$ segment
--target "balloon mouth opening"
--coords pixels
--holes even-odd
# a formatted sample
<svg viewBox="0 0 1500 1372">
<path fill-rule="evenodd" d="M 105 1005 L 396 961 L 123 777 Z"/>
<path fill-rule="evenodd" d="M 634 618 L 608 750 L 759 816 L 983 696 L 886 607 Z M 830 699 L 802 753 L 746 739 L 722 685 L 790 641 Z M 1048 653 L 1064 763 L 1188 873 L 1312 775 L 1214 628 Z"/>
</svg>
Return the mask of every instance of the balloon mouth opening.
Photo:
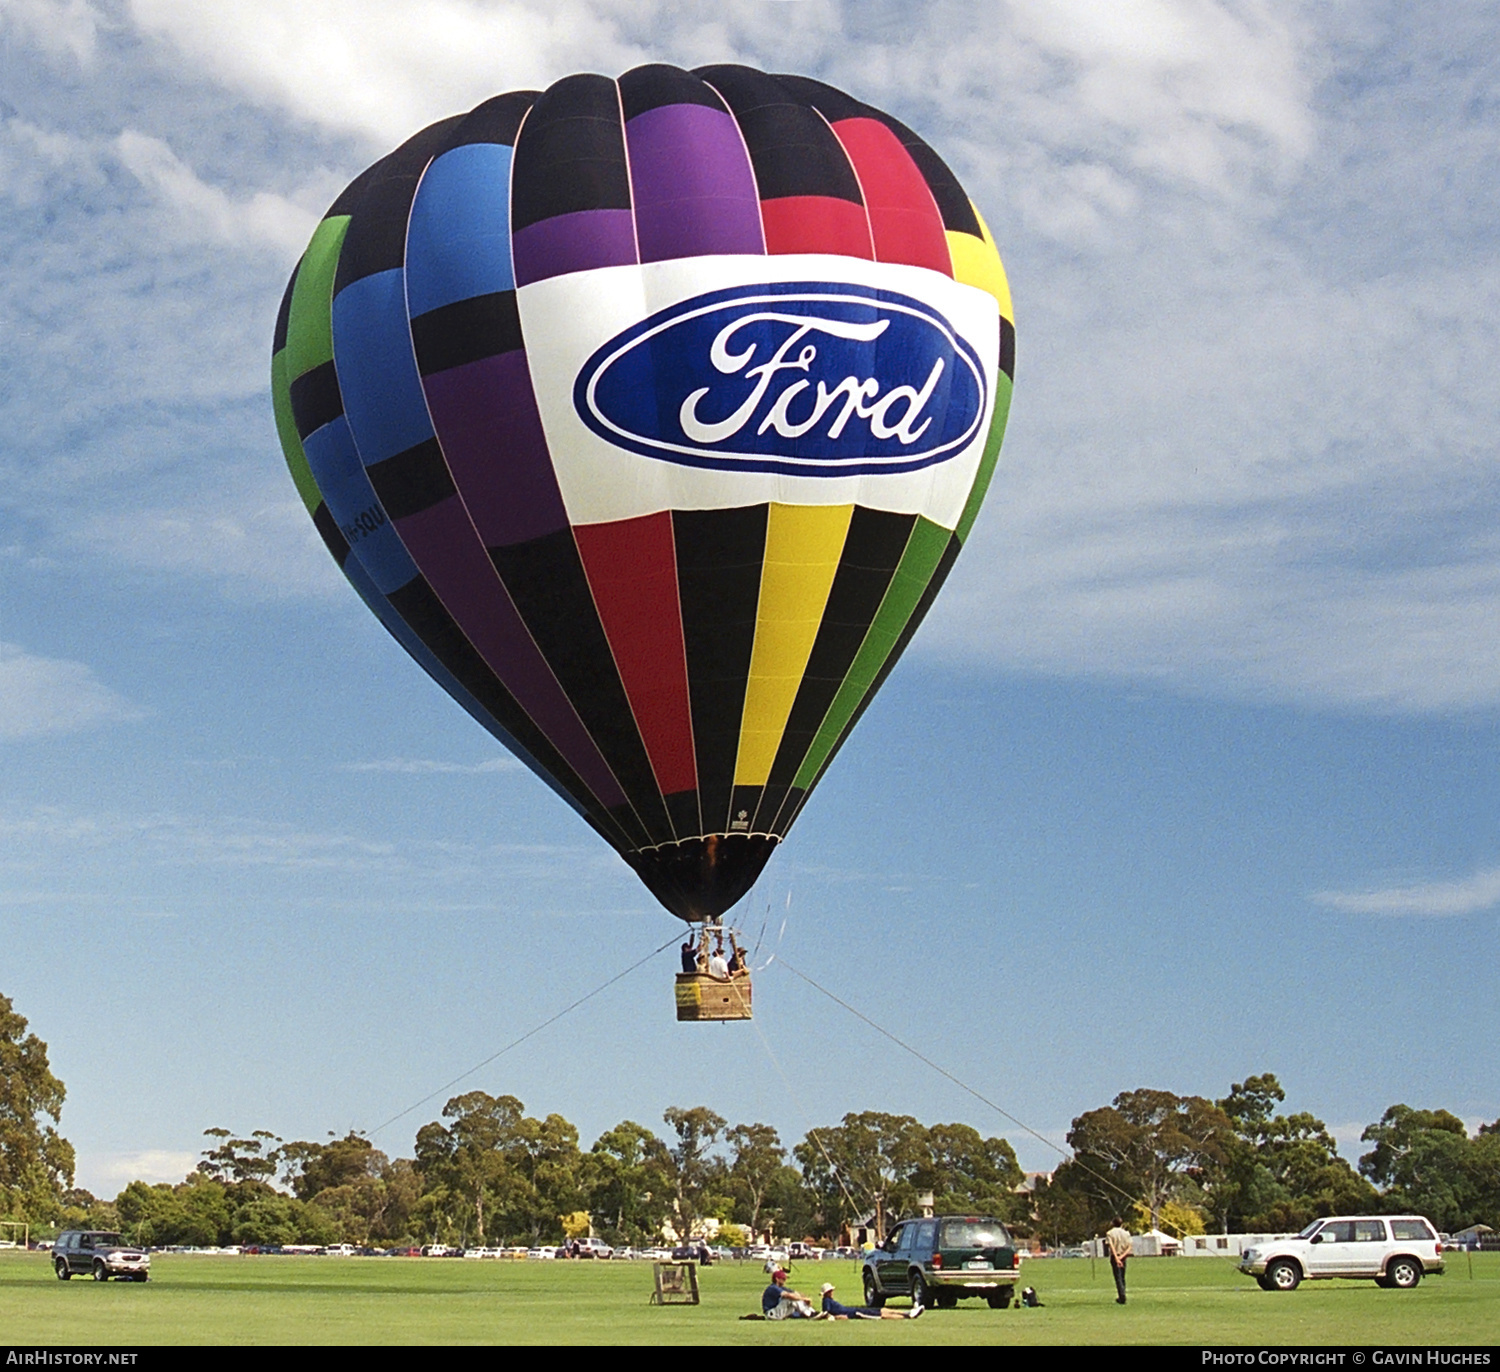
<svg viewBox="0 0 1500 1372">
<path fill-rule="evenodd" d="M 691 924 L 715 920 L 743 898 L 759 876 L 780 839 L 770 834 L 711 834 L 623 855 L 649 890 L 670 913 Z"/>
</svg>

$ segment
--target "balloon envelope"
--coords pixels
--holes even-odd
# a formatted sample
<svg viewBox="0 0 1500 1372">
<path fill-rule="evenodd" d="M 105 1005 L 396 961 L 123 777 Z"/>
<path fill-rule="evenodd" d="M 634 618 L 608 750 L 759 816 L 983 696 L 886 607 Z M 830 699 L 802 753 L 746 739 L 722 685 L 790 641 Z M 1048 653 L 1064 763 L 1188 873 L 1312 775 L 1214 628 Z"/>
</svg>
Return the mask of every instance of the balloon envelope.
<svg viewBox="0 0 1500 1372">
<path fill-rule="evenodd" d="M 619 78 L 574 75 L 541 92 L 511 92 L 422 131 L 351 182 L 321 221 L 287 288 L 277 324 L 271 372 L 280 438 L 294 481 L 325 543 L 367 605 L 416 661 L 625 858 L 666 908 L 687 921 L 717 917 L 746 893 L 925 614 L 969 532 L 996 462 L 1009 405 L 1014 354 L 1013 310 L 1001 263 L 982 219 L 942 160 L 902 123 L 819 82 L 739 68 L 642 67 Z"/>
</svg>

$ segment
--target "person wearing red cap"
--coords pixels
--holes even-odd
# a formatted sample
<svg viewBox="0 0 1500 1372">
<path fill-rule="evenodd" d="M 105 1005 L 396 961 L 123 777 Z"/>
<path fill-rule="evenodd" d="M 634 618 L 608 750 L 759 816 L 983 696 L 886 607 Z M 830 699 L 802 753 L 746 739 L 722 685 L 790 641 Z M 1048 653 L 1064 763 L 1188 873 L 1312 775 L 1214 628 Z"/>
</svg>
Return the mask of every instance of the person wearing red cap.
<svg viewBox="0 0 1500 1372">
<path fill-rule="evenodd" d="M 762 1313 L 766 1320 L 818 1318 L 809 1299 L 800 1293 L 786 1289 L 787 1273 L 784 1268 L 776 1267 L 772 1273 L 772 1283 L 764 1291 L 762 1297 Z"/>
</svg>

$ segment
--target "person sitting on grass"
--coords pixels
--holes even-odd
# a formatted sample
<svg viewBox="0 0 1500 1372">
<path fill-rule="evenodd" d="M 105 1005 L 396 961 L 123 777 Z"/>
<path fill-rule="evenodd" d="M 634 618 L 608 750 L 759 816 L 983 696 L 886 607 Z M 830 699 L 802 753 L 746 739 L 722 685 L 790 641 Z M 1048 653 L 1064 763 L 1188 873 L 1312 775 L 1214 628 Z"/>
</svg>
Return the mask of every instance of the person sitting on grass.
<svg viewBox="0 0 1500 1372">
<path fill-rule="evenodd" d="M 809 1299 L 800 1293 L 786 1288 L 787 1272 L 778 1266 L 772 1273 L 772 1283 L 764 1291 L 762 1297 L 762 1313 L 765 1320 L 800 1319 L 818 1318 Z"/>
<path fill-rule="evenodd" d="M 916 1319 L 922 1315 L 924 1308 L 915 1304 L 908 1313 L 872 1306 L 849 1307 L 837 1302 L 832 1295 L 836 1287 L 831 1283 L 825 1283 L 822 1288 L 821 1312 L 835 1319 Z"/>
</svg>

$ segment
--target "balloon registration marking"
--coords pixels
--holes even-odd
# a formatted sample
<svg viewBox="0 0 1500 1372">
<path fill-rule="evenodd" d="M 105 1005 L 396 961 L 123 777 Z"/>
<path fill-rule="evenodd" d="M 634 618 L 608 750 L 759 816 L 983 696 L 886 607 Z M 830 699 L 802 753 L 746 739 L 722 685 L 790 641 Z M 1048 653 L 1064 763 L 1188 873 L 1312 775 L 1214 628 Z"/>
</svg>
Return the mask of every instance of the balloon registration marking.
<svg viewBox="0 0 1500 1372">
<path fill-rule="evenodd" d="M 916 471 L 945 461 L 962 452 L 975 436 L 986 412 L 988 389 L 984 368 L 974 348 L 933 308 L 897 292 L 831 283 L 794 283 L 708 293 L 663 310 L 609 340 L 588 359 L 574 383 L 574 409 L 595 435 L 635 453 L 687 466 L 807 476 L 842 476 Z"/>
</svg>

